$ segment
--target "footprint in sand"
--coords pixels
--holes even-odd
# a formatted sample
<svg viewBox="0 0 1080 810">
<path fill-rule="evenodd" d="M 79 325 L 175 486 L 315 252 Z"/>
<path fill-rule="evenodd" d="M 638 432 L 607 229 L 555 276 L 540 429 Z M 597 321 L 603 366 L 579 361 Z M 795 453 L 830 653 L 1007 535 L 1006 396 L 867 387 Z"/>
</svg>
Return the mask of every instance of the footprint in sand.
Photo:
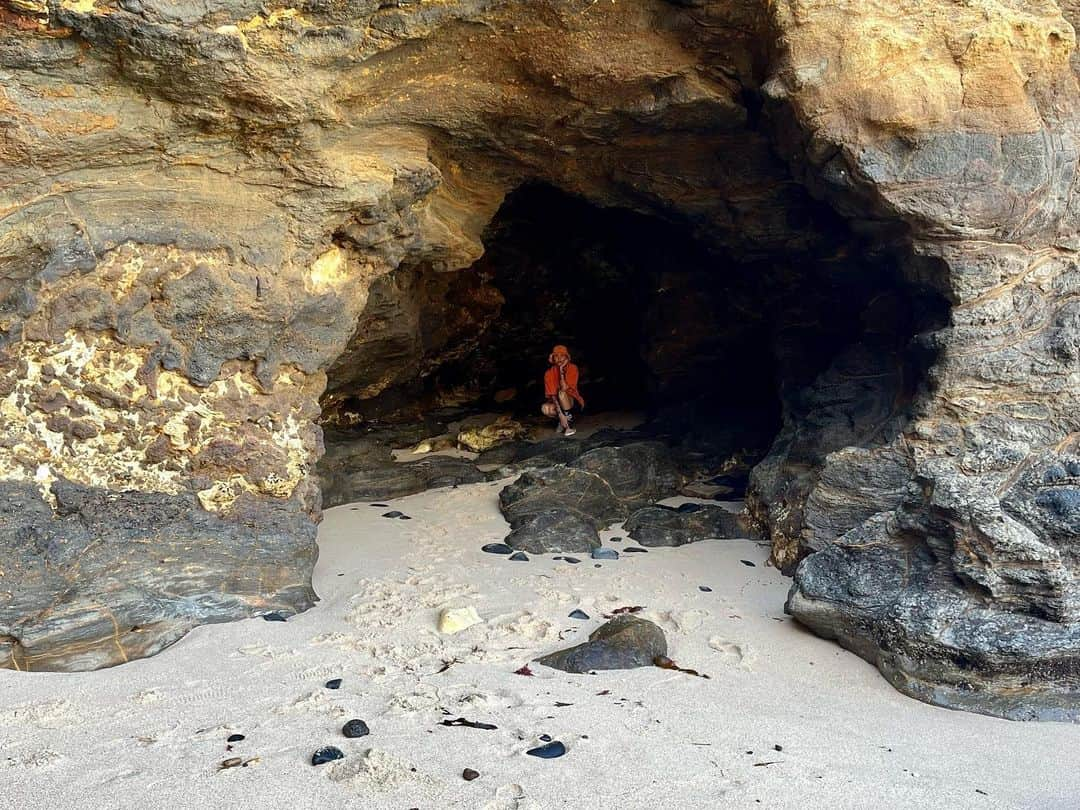
<svg viewBox="0 0 1080 810">
<path fill-rule="evenodd" d="M 0 757 L 0 765 L 10 768 L 38 769 L 52 767 L 63 759 L 62 755 L 49 749 L 40 750 Z"/>
<path fill-rule="evenodd" d="M 351 757 L 333 766 L 329 773 L 329 778 L 333 781 L 360 792 L 373 790 L 380 791 L 396 790 L 406 784 L 418 784 L 425 787 L 434 788 L 440 786 L 440 782 L 431 776 L 420 772 L 412 764 L 389 753 L 372 747 L 361 755 Z"/>
<path fill-rule="evenodd" d="M 131 701 L 141 705 L 147 705 L 157 703 L 166 698 L 160 689 L 153 688 L 139 692 L 130 696 Z"/>
<path fill-rule="evenodd" d="M 495 793 L 495 798 L 491 801 L 482 806 L 482 810 L 519 810 L 523 807 L 521 802 L 524 798 L 525 794 L 523 789 L 520 785 L 514 784 L 507 784 L 498 788 Z"/>
<path fill-rule="evenodd" d="M 34 704 L 25 704 L 0 710 L 0 727 L 24 724 L 28 723 L 43 728 L 58 728 L 65 725 L 74 720 L 75 708 L 73 703 L 65 699 Z"/>
<path fill-rule="evenodd" d="M 277 706 L 271 711 L 275 714 L 282 715 L 297 713 L 311 713 L 326 714 L 332 717 L 341 718 L 347 714 L 345 709 L 337 705 L 328 697 L 324 688 L 303 695 L 288 703 Z"/>
<path fill-rule="evenodd" d="M 719 653 L 719 659 L 722 664 L 729 666 L 739 666 L 748 668 L 750 653 L 749 647 L 715 636 L 709 639 L 709 647 Z"/>
<path fill-rule="evenodd" d="M 687 633 L 699 629 L 707 618 L 711 616 L 710 611 L 699 609 L 691 609 L 671 614 L 671 619 L 679 632 Z"/>
</svg>

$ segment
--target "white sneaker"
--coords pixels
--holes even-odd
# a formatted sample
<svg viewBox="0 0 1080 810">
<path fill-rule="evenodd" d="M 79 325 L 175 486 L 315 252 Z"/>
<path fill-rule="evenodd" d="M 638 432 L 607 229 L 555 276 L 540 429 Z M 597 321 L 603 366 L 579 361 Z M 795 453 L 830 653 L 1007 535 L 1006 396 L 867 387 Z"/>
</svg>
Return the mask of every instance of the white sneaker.
<svg viewBox="0 0 1080 810">
<path fill-rule="evenodd" d="M 572 436 L 576 434 L 576 430 L 573 427 L 566 429 L 563 435 L 567 437 Z"/>
</svg>

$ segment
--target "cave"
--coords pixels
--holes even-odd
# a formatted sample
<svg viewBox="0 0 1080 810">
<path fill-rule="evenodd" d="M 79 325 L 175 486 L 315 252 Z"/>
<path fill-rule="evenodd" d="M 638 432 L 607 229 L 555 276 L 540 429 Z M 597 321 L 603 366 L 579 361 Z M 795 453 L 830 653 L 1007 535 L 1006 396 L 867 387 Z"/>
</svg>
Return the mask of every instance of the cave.
<svg viewBox="0 0 1080 810">
<path fill-rule="evenodd" d="M 911 778 L 927 759 L 976 763 L 993 799 L 1013 807 L 1061 803 L 1031 787 L 1073 774 L 1031 742 L 1068 735 L 936 711 L 941 707 L 1013 720 L 1080 721 L 1080 106 L 1074 3 L 803 0 L 307 0 L 301 3 L 0 0 L 0 680 L 18 705 L 0 708 L 0 728 L 27 729 L 40 751 L 0 736 L 3 764 L 47 774 L 10 780 L 18 804 L 65 756 L 148 805 L 166 781 L 113 771 L 116 762 L 168 761 L 188 768 L 191 801 L 272 804 L 288 792 L 331 807 L 377 802 L 369 782 L 407 784 L 393 806 L 428 806 L 439 784 L 472 790 L 462 807 L 564 806 L 569 792 L 691 807 L 774 802 L 755 778 L 803 766 L 803 740 L 843 753 L 895 726 L 921 742 L 908 758 L 855 759 L 808 770 L 791 804 L 847 805 L 842 783 L 931 805 L 955 785 Z M 311 782 L 286 784 L 327 724 L 370 709 L 372 742 L 421 753 L 440 773 L 349 747 Z M 619 688 L 543 662 L 561 661 L 613 622 L 644 645 Z M 546 359 L 554 343 L 570 347 L 588 404 L 569 437 L 539 412 Z M 192 764 L 187 743 L 220 734 L 230 770 L 272 759 L 261 781 Z M 539 742 L 628 767 L 530 770 Z M 85 783 L 56 778 L 50 803 L 85 801 Z M 77 707 L 85 695 L 106 704 L 129 695 L 137 728 L 111 706 Z M 195 695 L 179 713 L 172 688 Z M 124 739 L 100 744 L 106 726 Z"/>
<path fill-rule="evenodd" d="M 447 272 L 423 266 L 404 266 L 376 281 L 349 347 L 331 369 L 322 408 L 328 451 L 323 463 L 326 506 L 468 480 L 472 477 L 420 475 L 384 490 L 370 443 L 387 443 L 400 452 L 465 420 L 509 418 L 528 426 L 534 440 L 554 436 L 555 421 L 537 414 L 544 397 L 542 378 L 552 344 L 567 344 L 581 372 L 588 408 L 578 424 L 596 427 L 631 417 L 641 433 L 676 447 L 701 483 L 722 476 L 737 496 L 745 495 L 750 473 L 779 439 L 788 466 L 814 468 L 832 449 L 855 440 L 866 446 L 889 444 L 908 424 L 913 400 L 935 355 L 922 337 L 941 327 L 949 306 L 922 278 L 935 269 L 911 256 L 903 236 L 874 222 L 852 222 L 809 196 L 784 225 L 793 233 L 784 249 L 739 255 L 710 239 L 685 218 L 599 205 L 545 183 L 529 181 L 508 194 L 482 233 L 483 255 L 469 267 Z M 799 540 L 778 562 L 789 571 L 816 545 Z M 785 422 L 803 423 L 800 436 L 780 435 Z M 377 458 L 401 474 L 383 449 Z"/>
</svg>

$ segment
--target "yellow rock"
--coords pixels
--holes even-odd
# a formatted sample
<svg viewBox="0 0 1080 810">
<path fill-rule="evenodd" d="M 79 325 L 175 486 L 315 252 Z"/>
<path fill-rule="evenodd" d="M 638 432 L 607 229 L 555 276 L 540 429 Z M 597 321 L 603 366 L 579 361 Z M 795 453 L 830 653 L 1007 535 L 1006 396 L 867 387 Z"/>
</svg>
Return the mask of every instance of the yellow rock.
<svg viewBox="0 0 1080 810">
<path fill-rule="evenodd" d="M 455 634 L 483 621 L 473 606 L 463 608 L 446 608 L 441 611 L 438 621 L 438 629 L 441 634 Z"/>
<path fill-rule="evenodd" d="M 460 431 L 457 438 L 458 443 L 475 452 L 481 452 L 500 444 L 522 438 L 527 432 L 525 427 L 519 423 L 508 418 L 503 417 L 492 423 L 483 427 Z"/>
</svg>

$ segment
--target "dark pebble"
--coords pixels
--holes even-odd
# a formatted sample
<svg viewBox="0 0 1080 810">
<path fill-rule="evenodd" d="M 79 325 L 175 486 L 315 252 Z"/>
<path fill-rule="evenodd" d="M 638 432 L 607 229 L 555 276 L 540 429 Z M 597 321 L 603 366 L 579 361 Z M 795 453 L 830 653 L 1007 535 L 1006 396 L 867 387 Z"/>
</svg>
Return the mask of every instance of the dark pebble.
<svg viewBox="0 0 1080 810">
<path fill-rule="evenodd" d="M 583 620 L 589 620 L 590 616 L 580 609 L 576 609 L 569 614 L 569 618 Z"/>
<path fill-rule="evenodd" d="M 590 553 L 593 560 L 615 560 L 619 558 L 619 552 L 614 549 L 601 547 L 595 549 Z"/>
<path fill-rule="evenodd" d="M 508 559 L 512 561 L 529 561 L 529 557 L 523 552 L 518 551 L 512 554 Z"/>
<path fill-rule="evenodd" d="M 325 683 L 325 688 L 333 690 L 336 690 L 340 688 L 342 684 L 342 678 L 336 678 L 330 680 Z"/>
<path fill-rule="evenodd" d="M 404 520 L 409 520 L 413 519 L 410 516 L 406 515 L 401 515 L 399 519 Z"/>
<path fill-rule="evenodd" d="M 332 761 L 339 760 L 344 758 L 344 753 L 336 747 L 332 746 L 327 746 L 317 750 L 312 756 L 311 760 L 311 764 L 315 766 L 324 764 Z"/>
<path fill-rule="evenodd" d="M 783 747 L 781 745 L 777 744 L 778 745 L 774 745 L 774 750 L 779 752 L 783 751 Z"/>
<path fill-rule="evenodd" d="M 393 510 L 383 514 L 382 517 L 395 519 L 400 518 L 404 515 L 401 511 Z"/>
<path fill-rule="evenodd" d="M 469 768 L 465 768 L 462 773 L 462 778 L 466 781 L 472 781 L 478 778 L 481 775 L 477 771 Z"/>
<path fill-rule="evenodd" d="M 545 734 L 541 735 L 540 735 L 539 739 L 544 742 L 550 742 L 552 739 L 550 735 Z"/>
<path fill-rule="evenodd" d="M 642 548 L 638 547 L 627 547 L 624 551 L 628 553 L 647 553 L 647 549 Z"/>
<path fill-rule="evenodd" d="M 481 549 L 483 552 L 500 555 L 508 555 L 513 553 L 513 549 L 508 545 L 501 543 L 490 543 L 485 545 Z"/>
<path fill-rule="evenodd" d="M 614 537 L 610 538 L 609 542 L 622 542 L 623 540 L 624 539 L 620 536 L 616 536 L 618 537 Z"/>
<path fill-rule="evenodd" d="M 564 561 L 571 564 L 577 564 L 581 562 L 581 560 L 577 558 L 573 557 L 564 557 Z"/>
<path fill-rule="evenodd" d="M 367 736 L 370 732 L 369 728 L 363 720 L 357 719 L 352 719 L 342 726 L 342 734 L 348 738 L 357 738 Z"/>
<path fill-rule="evenodd" d="M 553 741 L 539 747 L 528 750 L 526 753 L 531 756 L 548 759 L 561 757 L 566 753 L 566 749 L 563 743 L 559 741 Z"/>
<path fill-rule="evenodd" d="M 373 503 L 369 505 L 373 507 L 384 508 L 386 508 L 390 505 L 383 503 Z"/>
<path fill-rule="evenodd" d="M 684 503 L 678 507 L 676 511 L 683 514 L 694 513 L 702 510 L 703 507 L 699 504 L 695 503 Z"/>
<path fill-rule="evenodd" d="M 245 739 L 245 735 L 241 734 L 233 734 L 228 737 L 227 740 L 228 743 L 233 743 L 242 741 Z"/>
<path fill-rule="evenodd" d="M 700 584 L 699 589 L 700 591 L 708 593 L 708 592 L 712 592 L 712 588 L 707 586 L 701 585 Z"/>
<path fill-rule="evenodd" d="M 262 617 L 265 621 L 276 622 L 286 622 L 286 617 L 281 614 L 277 612 L 270 612 L 272 613 L 263 614 Z"/>
<path fill-rule="evenodd" d="M 755 563 L 751 561 L 743 559 L 744 560 L 740 560 L 741 563 L 749 567 L 756 567 Z"/>
</svg>

